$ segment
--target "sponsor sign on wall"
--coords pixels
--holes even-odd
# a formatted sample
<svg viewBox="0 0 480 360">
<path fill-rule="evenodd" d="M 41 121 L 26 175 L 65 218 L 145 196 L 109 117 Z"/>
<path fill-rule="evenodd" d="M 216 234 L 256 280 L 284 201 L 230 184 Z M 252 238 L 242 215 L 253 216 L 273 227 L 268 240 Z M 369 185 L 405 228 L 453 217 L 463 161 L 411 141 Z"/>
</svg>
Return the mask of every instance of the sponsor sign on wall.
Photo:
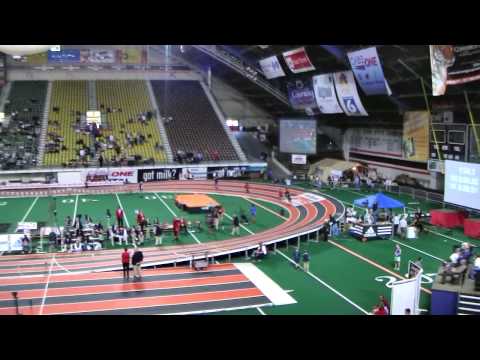
<svg viewBox="0 0 480 360">
<path fill-rule="evenodd" d="M 368 114 L 364 108 L 359 97 L 355 82 L 352 71 L 344 71 L 342 72 L 338 72 L 334 74 L 335 87 L 340 105 L 345 113 L 349 116 L 368 116 Z"/>
<path fill-rule="evenodd" d="M 180 168 L 161 168 L 157 169 L 138 169 L 138 181 L 147 182 L 159 181 L 170 180 L 178 180 L 182 169 Z"/>
<path fill-rule="evenodd" d="M 294 109 L 301 109 L 316 108 L 315 94 L 313 90 L 312 83 L 311 79 L 302 80 L 298 79 L 300 80 L 292 81 L 287 83 L 287 90 L 290 103 Z"/>
<path fill-rule="evenodd" d="M 117 181 L 122 182 L 128 181 L 130 183 L 137 183 L 137 170 L 130 168 L 113 168 L 111 169 L 97 169 L 85 170 L 83 173 L 85 181 L 92 182 Z"/>
<path fill-rule="evenodd" d="M 80 50 L 76 49 L 63 49 L 65 50 L 57 51 L 51 51 L 49 50 L 47 55 L 48 57 L 48 62 L 51 63 L 79 63 L 80 61 Z"/>
<path fill-rule="evenodd" d="M 294 164 L 305 165 L 307 162 L 307 156 L 304 154 L 292 154 L 291 157 L 291 163 Z"/>
<path fill-rule="evenodd" d="M 426 162 L 429 157 L 429 113 L 426 111 L 410 111 L 405 113 L 403 127 L 403 150 L 404 158 L 408 160 Z"/>
<path fill-rule="evenodd" d="M 290 70 L 294 73 L 298 73 L 310 71 L 315 70 L 315 68 L 311 62 L 304 47 L 285 52 L 283 54 L 285 61 Z"/>
<path fill-rule="evenodd" d="M 349 151 L 362 154 L 383 157 L 402 158 L 402 130 L 392 129 L 368 128 L 357 128 L 355 129 L 348 129 L 345 135 L 346 139 L 345 143 L 350 145 Z"/>
<path fill-rule="evenodd" d="M 146 53 L 144 50 L 136 48 L 123 48 L 125 49 L 121 49 L 117 50 L 117 59 L 118 63 L 127 64 L 145 64 L 146 62 Z"/>
<path fill-rule="evenodd" d="M 191 167 L 187 168 L 183 168 L 181 172 L 181 179 L 186 180 L 206 180 L 207 178 L 207 167 Z"/>
<path fill-rule="evenodd" d="M 232 166 L 228 166 L 226 167 L 209 167 L 208 169 L 208 173 L 207 175 L 208 179 L 213 179 L 215 176 L 219 178 L 239 178 L 247 175 L 248 169 L 248 167 L 244 166 L 240 167 Z"/>
<path fill-rule="evenodd" d="M 335 93 L 335 87 L 333 78 L 333 74 L 321 74 L 313 77 L 313 86 L 316 102 L 320 112 L 326 114 L 339 113 L 343 113 L 343 109 L 339 106 L 336 94 Z"/>
<path fill-rule="evenodd" d="M 90 63 L 94 64 L 101 63 L 107 63 L 111 64 L 115 63 L 115 54 L 114 50 L 91 49 L 82 49 L 80 52 L 80 59 L 81 63 Z"/>
<path fill-rule="evenodd" d="M 259 61 L 259 63 L 266 78 L 268 79 L 272 79 L 280 77 L 285 76 L 285 74 L 283 70 L 277 57 L 278 56 L 272 56 L 267 58 L 266 58 Z"/>
</svg>

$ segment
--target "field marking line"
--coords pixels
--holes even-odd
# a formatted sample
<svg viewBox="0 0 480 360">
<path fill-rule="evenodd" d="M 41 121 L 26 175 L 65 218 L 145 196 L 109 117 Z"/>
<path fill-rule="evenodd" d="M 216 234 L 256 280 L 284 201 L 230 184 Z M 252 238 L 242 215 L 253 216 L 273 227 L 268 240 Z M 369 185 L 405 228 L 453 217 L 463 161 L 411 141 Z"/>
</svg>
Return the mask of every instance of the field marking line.
<svg viewBox="0 0 480 360">
<path fill-rule="evenodd" d="M 404 246 L 418 252 L 433 258 L 439 261 L 443 262 L 445 260 L 428 253 L 416 248 L 398 241 L 393 239 L 390 240 L 402 246 Z"/>
<path fill-rule="evenodd" d="M 75 219 L 77 214 L 78 204 L 78 200 L 79 196 L 77 193 L 75 200 L 74 210 L 72 220 L 73 224 L 75 221 Z"/>
<path fill-rule="evenodd" d="M 157 199 L 161 201 L 162 203 L 173 216 L 177 217 L 177 215 L 169 206 L 158 194 L 159 193 L 154 192 L 153 194 L 157 197 Z M 191 231 L 187 231 L 189 235 L 191 235 L 195 241 L 199 244 L 203 243 L 197 238 L 195 234 L 194 235 Z"/>
<path fill-rule="evenodd" d="M 328 242 L 346 252 L 362 260 L 383 271 L 395 277 L 399 278 L 403 280 L 407 279 L 403 276 L 394 272 L 375 262 L 349 249 L 331 240 L 328 240 Z M 431 295 L 431 291 L 422 287 L 421 286 L 421 290 Z"/>
<path fill-rule="evenodd" d="M 55 255 L 52 256 L 50 266 L 44 291 L 40 308 L 39 313 L 38 315 L 42 315 L 47 295 L 49 283 L 51 275 L 55 258 Z"/>
<path fill-rule="evenodd" d="M 118 195 L 118 193 L 115 193 L 115 195 L 119 204 L 119 205 L 123 212 L 126 225 L 128 226 L 126 227 L 130 227 L 128 220 L 128 218 L 127 214 L 124 209 L 122 204 Z"/>
<path fill-rule="evenodd" d="M 425 225 L 425 230 L 432 233 L 446 238 L 460 243 L 467 242 L 469 241 L 462 241 L 455 238 L 451 237 L 450 236 L 439 233 L 430 229 L 426 226 Z"/>
<path fill-rule="evenodd" d="M 256 307 L 257 311 L 262 315 L 265 316 L 266 314 L 260 307 Z"/>
<path fill-rule="evenodd" d="M 24 222 L 29 215 L 39 198 L 38 196 L 37 196 L 32 203 L 23 217 L 20 222 Z"/>
<path fill-rule="evenodd" d="M 327 288 L 343 299 L 362 312 L 366 315 L 370 315 L 370 313 L 345 296 L 328 284 L 309 271 L 310 272 L 306 272 L 306 273 Z M 276 252 L 278 253 L 291 263 L 295 265 L 297 264 L 289 257 L 282 252 L 277 249 Z"/>
<path fill-rule="evenodd" d="M 263 205 L 249 198 L 244 198 L 244 199 L 269 212 L 283 219 L 283 220 L 287 220 L 289 219 L 277 213 L 271 209 L 270 209 Z"/>
<path fill-rule="evenodd" d="M 255 233 L 242 224 L 240 222 L 240 227 L 241 227 L 252 235 L 256 234 Z M 224 212 L 224 215 L 231 220 L 233 220 L 233 219 L 228 213 Z"/>
</svg>

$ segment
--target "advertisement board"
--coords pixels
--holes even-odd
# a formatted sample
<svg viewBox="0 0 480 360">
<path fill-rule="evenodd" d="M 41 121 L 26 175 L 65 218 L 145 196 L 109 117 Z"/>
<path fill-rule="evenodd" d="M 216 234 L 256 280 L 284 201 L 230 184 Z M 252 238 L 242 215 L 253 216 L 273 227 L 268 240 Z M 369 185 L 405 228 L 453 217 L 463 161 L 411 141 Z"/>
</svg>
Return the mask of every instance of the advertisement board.
<svg viewBox="0 0 480 360">
<path fill-rule="evenodd" d="M 76 49 L 63 49 L 65 50 L 55 51 L 51 51 L 49 50 L 47 54 L 49 64 L 50 63 L 79 63 L 80 61 L 80 50 Z"/>
<path fill-rule="evenodd" d="M 322 74 L 313 77 L 313 86 L 316 102 L 320 112 L 327 114 L 339 113 L 343 113 L 343 109 L 339 106 L 335 90 L 334 82 L 333 78 L 333 74 Z"/>
<path fill-rule="evenodd" d="M 0 236 L 0 252 L 21 251 L 23 250 L 22 241 L 23 234 L 3 234 L 1 235 Z"/>
<path fill-rule="evenodd" d="M 211 179 L 215 178 L 215 176 L 219 178 L 239 178 L 247 176 L 248 172 L 248 167 L 246 166 L 227 166 L 225 167 L 209 167 L 208 170 L 207 179 Z"/>
<path fill-rule="evenodd" d="M 115 54 L 113 50 L 93 49 L 82 49 L 80 52 L 80 63 L 103 64 L 111 64 L 115 63 Z"/>
<path fill-rule="evenodd" d="M 354 75 L 365 94 L 370 95 L 391 95 L 391 93 L 385 79 L 381 63 L 377 51 L 376 47 L 372 47 L 348 53 L 348 56 Z"/>
<path fill-rule="evenodd" d="M 338 72 L 334 74 L 335 89 L 337 94 L 340 105 L 345 113 L 349 116 L 368 116 L 368 114 L 364 108 L 359 96 L 358 93 L 353 75 L 351 71 L 344 71 L 342 72 Z"/>
<path fill-rule="evenodd" d="M 293 164 L 306 165 L 307 161 L 307 156 L 304 154 L 291 154 L 291 163 Z"/>
<path fill-rule="evenodd" d="M 429 157 L 429 115 L 428 111 L 409 111 L 404 114 L 403 133 L 403 151 L 404 159 L 409 160 L 426 162 Z"/>
<path fill-rule="evenodd" d="M 285 74 L 277 57 L 278 56 L 273 56 L 266 58 L 259 61 L 259 63 L 266 78 L 268 79 L 272 79 L 280 77 L 285 76 Z"/>
<path fill-rule="evenodd" d="M 182 170 L 181 168 L 160 168 L 156 169 L 138 169 L 138 182 L 142 181 L 143 182 L 149 182 L 169 180 L 179 180 L 180 176 L 179 176 Z"/>
<path fill-rule="evenodd" d="M 287 82 L 287 90 L 290 103 L 294 109 L 301 109 L 316 108 L 317 104 L 315 98 L 315 94 L 313 90 L 312 81 L 311 79 L 301 80 Z"/>
<path fill-rule="evenodd" d="M 315 68 L 311 62 L 304 47 L 296 49 L 290 51 L 284 52 L 283 55 L 285 61 L 290 70 L 294 73 L 298 73 L 310 71 L 315 70 Z"/>
<path fill-rule="evenodd" d="M 136 48 L 124 48 L 122 49 L 118 49 L 117 52 L 117 61 L 118 63 L 127 64 L 145 64 L 146 62 L 146 53 L 144 50 Z"/>
<path fill-rule="evenodd" d="M 207 167 L 191 167 L 187 168 L 183 168 L 181 172 L 181 179 L 184 180 L 206 180 L 207 178 L 207 174 L 208 170 Z"/>
<path fill-rule="evenodd" d="M 137 170 L 130 168 L 108 168 L 102 169 L 88 169 L 83 171 L 83 176 L 84 182 L 106 182 L 104 181 L 120 182 L 137 183 Z"/>
</svg>

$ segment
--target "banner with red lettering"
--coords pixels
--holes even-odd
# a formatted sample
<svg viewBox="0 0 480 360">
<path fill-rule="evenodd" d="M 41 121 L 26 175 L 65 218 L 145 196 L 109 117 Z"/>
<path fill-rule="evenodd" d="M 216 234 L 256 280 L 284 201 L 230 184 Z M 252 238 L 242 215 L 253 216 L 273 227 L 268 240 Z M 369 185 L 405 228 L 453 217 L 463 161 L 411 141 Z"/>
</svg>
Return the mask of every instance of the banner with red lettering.
<svg viewBox="0 0 480 360">
<path fill-rule="evenodd" d="M 376 47 L 372 47 L 348 53 L 348 57 L 354 74 L 362 89 L 366 95 L 391 95 L 391 92 L 386 81 Z"/>
<path fill-rule="evenodd" d="M 315 68 L 311 62 L 304 47 L 285 52 L 283 54 L 284 59 L 290 70 L 294 73 L 300 73 L 315 70 Z"/>
<path fill-rule="evenodd" d="M 137 183 L 138 178 L 137 173 L 137 169 L 127 168 L 101 168 L 99 169 L 87 169 L 83 171 L 83 177 L 85 182 L 120 182 Z"/>
</svg>

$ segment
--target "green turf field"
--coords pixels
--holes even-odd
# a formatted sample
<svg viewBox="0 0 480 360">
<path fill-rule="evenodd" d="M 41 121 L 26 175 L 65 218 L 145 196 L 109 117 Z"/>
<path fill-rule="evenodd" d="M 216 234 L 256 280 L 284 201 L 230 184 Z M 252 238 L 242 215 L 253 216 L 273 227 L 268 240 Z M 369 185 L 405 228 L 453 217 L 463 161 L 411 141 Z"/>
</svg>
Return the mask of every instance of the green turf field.
<svg viewBox="0 0 480 360">
<path fill-rule="evenodd" d="M 480 240 L 471 239 L 463 235 L 461 229 L 447 230 L 428 226 L 426 232 L 416 240 L 402 240 L 397 237 L 391 240 L 376 240 L 363 243 L 343 233 L 331 243 L 308 241 L 302 241 L 300 250 L 307 249 L 311 256 L 310 273 L 295 269 L 290 261 L 294 248 L 294 241 L 287 248 L 284 244 L 256 265 L 292 296 L 298 303 L 282 306 L 221 312 L 217 314 L 243 315 L 334 314 L 360 315 L 370 312 L 381 294 L 390 299 L 390 290 L 387 285 L 396 279 L 393 269 L 393 253 L 395 244 L 402 245 L 402 261 L 400 275 L 407 273 L 407 261 L 423 257 L 424 277 L 422 286 L 428 291 L 442 259 L 446 259 L 452 253 L 452 247 L 463 241 L 469 241 L 480 247 Z M 66 215 L 88 214 L 96 222 L 100 221 L 106 226 L 106 208 L 113 213 L 118 206 L 124 207 L 128 226 L 135 223 L 135 209 L 142 209 L 148 219 L 171 222 L 173 216 L 183 216 L 192 221 L 198 219 L 204 222 L 204 214 L 186 214 L 175 206 L 174 193 L 144 193 L 60 196 L 56 197 L 4 198 L 0 203 L 0 233 L 12 233 L 18 221 L 34 221 L 47 225 L 62 224 Z M 230 238 L 231 224 L 230 216 L 243 210 L 247 215 L 250 204 L 245 198 L 232 196 L 211 195 L 225 206 L 226 214 L 219 231 L 210 233 L 206 229 L 181 236 L 180 244 L 189 244 L 223 240 Z M 257 222 L 246 225 L 241 229 L 241 235 L 260 232 L 280 224 L 283 220 L 278 216 L 257 206 Z M 368 193 L 349 189 L 319 190 L 344 202 L 347 206 L 356 199 Z M 394 196 L 413 208 L 420 206 L 425 211 L 438 207 L 438 204 L 430 204 L 402 196 Z M 430 295 L 422 291 L 421 307 L 427 313 L 429 309 Z M 278 213 L 279 207 L 264 201 L 256 201 Z M 173 244 L 173 236 L 167 233 L 164 237 L 164 244 Z M 251 261 L 242 256 L 232 257 L 233 261 Z M 53 218 L 52 208 L 57 210 L 57 219 Z M 153 246 L 153 240 L 147 240 L 146 246 Z M 317 191 L 308 185 L 304 185 L 311 191 Z"/>
</svg>

